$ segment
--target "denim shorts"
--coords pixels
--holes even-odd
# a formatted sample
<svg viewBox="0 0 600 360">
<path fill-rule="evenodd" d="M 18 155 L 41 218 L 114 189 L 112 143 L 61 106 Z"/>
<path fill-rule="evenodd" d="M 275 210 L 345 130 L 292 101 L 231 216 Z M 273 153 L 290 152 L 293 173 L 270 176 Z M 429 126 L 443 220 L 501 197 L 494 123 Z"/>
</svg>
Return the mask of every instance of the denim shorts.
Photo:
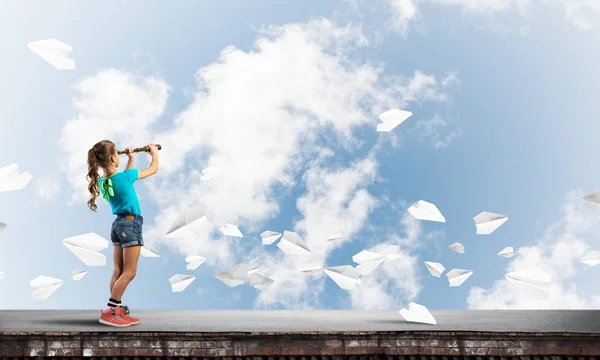
<svg viewBox="0 0 600 360">
<path fill-rule="evenodd" d="M 143 220 L 142 216 L 134 214 L 118 214 L 112 225 L 111 234 L 111 240 L 114 246 L 129 247 L 138 245 L 143 246 L 142 230 Z"/>
</svg>

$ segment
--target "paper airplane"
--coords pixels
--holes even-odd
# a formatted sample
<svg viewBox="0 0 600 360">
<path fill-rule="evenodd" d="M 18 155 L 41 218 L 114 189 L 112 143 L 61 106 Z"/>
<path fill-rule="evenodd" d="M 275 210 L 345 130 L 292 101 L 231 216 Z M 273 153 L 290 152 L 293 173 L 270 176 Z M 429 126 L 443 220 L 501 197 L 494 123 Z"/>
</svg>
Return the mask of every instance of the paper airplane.
<svg viewBox="0 0 600 360">
<path fill-rule="evenodd" d="M 464 254 L 465 253 L 464 249 L 464 245 L 458 242 L 455 242 L 449 246 L 449 248 L 456 252 L 460 254 Z"/>
<path fill-rule="evenodd" d="M 596 191 L 583 197 L 583 200 L 587 201 L 591 206 L 598 210 L 600 210 L 600 191 Z"/>
<path fill-rule="evenodd" d="M 308 267 L 300 271 L 307 273 L 314 277 L 319 276 L 323 271 L 322 267 L 315 266 L 311 267 Z"/>
<path fill-rule="evenodd" d="M 211 225 L 205 213 L 201 209 L 195 208 L 187 210 L 179 216 L 166 232 L 166 238 L 195 238 L 203 232 L 208 232 Z"/>
<path fill-rule="evenodd" d="M 340 240 L 342 239 L 342 235 L 339 233 L 335 233 L 326 238 L 326 241 L 335 241 Z"/>
<path fill-rule="evenodd" d="M 360 274 L 357 272 L 355 268 L 349 265 L 343 265 L 345 266 L 325 267 L 324 272 L 339 286 L 343 289 L 350 290 L 355 289 L 356 285 L 362 283 L 359 277 Z"/>
<path fill-rule="evenodd" d="M 59 70 L 68 70 L 75 69 L 75 61 L 69 58 L 72 51 L 72 47 L 56 39 L 52 38 L 52 39 L 41 40 L 27 43 L 27 47 L 46 61 Z"/>
<path fill-rule="evenodd" d="M 23 189 L 31 180 L 33 177 L 30 173 L 24 172 L 19 174 L 19 166 L 16 164 L 12 164 L 7 166 L 0 168 L 0 192 L 5 192 L 19 190 Z"/>
<path fill-rule="evenodd" d="M 75 281 L 81 280 L 88 272 L 84 270 L 73 270 L 72 273 L 72 279 Z"/>
<path fill-rule="evenodd" d="M 0 232 L 1 232 L 7 228 L 7 224 L 0 222 Z"/>
<path fill-rule="evenodd" d="M 510 257 L 514 256 L 514 251 L 513 247 L 506 247 L 498 253 L 499 256 L 507 258 L 512 258 Z"/>
<path fill-rule="evenodd" d="M 176 274 L 169 279 L 172 288 L 172 292 L 181 292 L 185 290 L 195 279 L 195 276 L 189 275 L 180 274 Z"/>
<path fill-rule="evenodd" d="M 261 234 L 262 244 L 265 245 L 270 245 L 282 236 L 282 234 L 278 232 L 269 231 L 265 231 Z"/>
<path fill-rule="evenodd" d="M 30 286 L 35 289 L 32 294 L 32 298 L 36 300 L 45 300 L 49 298 L 59 287 L 63 285 L 64 281 L 59 279 L 54 278 L 45 276 L 38 276 L 38 277 L 30 281 Z"/>
<path fill-rule="evenodd" d="M 1 272 L 0 273 L 0 280 L 5 277 L 5 273 Z"/>
<path fill-rule="evenodd" d="M 159 255 L 157 251 L 151 246 L 147 244 L 145 244 L 141 249 L 141 256 L 146 257 L 159 257 Z"/>
<path fill-rule="evenodd" d="M 386 255 L 381 253 L 368 250 L 364 250 L 352 256 L 352 259 L 355 263 L 362 264 L 387 258 L 386 257 Z"/>
<path fill-rule="evenodd" d="M 474 272 L 470 270 L 460 269 L 453 269 L 446 273 L 446 275 L 448 278 L 450 287 L 457 287 L 459 286 L 467 280 L 473 273 Z"/>
<path fill-rule="evenodd" d="M 227 285 L 231 287 L 235 287 L 241 285 L 245 282 L 250 280 L 250 275 L 255 273 L 259 271 L 260 267 L 254 267 L 248 264 L 240 264 L 217 273 L 215 277 Z"/>
<path fill-rule="evenodd" d="M 440 263 L 434 262 L 430 262 L 426 261 L 425 264 L 428 270 L 432 276 L 440 278 L 442 273 L 445 271 L 445 267 Z"/>
<path fill-rule="evenodd" d="M 383 122 L 377 125 L 377 132 L 388 132 L 395 128 L 411 116 L 413 115 L 412 112 L 396 109 L 392 109 L 379 115 L 379 119 Z"/>
<path fill-rule="evenodd" d="M 591 251 L 591 252 L 587 254 L 579 260 L 582 262 L 588 265 L 593 266 L 600 264 L 600 251 Z"/>
<path fill-rule="evenodd" d="M 105 249 L 108 247 L 108 240 L 105 239 L 94 233 L 89 233 L 81 235 L 63 239 L 63 245 L 66 247 L 88 266 L 106 266 L 106 257 L 98 252 Z"/>
<path fill-rule="evenodd" d="M 294 255 L 303 255 L 308 254 L 311 252 L 307 245 L 297 233 L 289 231 L 285 231 L 282 238 L 277 245 L 284 253 Z"/>
<path fill-rule="evenodd" d="M 408 211 L 415 219 L 420 220 L 439 222 L 445 223 L 445 218 L 438 209 L 435 204 L 430 203 L 422 200 L 419 200 L 417 204 L 410 207 Z"/>
<path fill-rule="evenodd" d="M 507 216 L 488 212 L 482 212 L 474 217 L 473 216 L 476 226 L 476 234 L 483 234 L 485 235 L 490 234 L 507 221 Z"/>
<path fill-rule="evenodd" d="M 409 309 L 402 308 L 399 312 L 404 319 L 409 322 L 422 323 L 427 324 L 436 325 L 437 323 L 435 319 L 426 307 L 412 302 L 409 305 Z"/>
<path fill-rule="evenodd" d="M 250 281 L 250 285 L 258 289 L 263 290 L 264 290 L 270 286 L 274 283 L 274 280 L 257 273 L 253 273 L 249 275 Z"/>
<path fill-rule="evenodd" d="M 359 275 L 367 275 L 369 274 L 386 260 L 386 254 L 375 252 L 368 250 L 363 250 L 357 254 L 352 257 L 353 261 L 358 264 L 355 268 Z"/>
<path fill-rule="evenodd" d="M 187 257 L 186 256 L 185 260 L 188 264 L 186 267 L 187 270 L 196 270 L 200 265 L 206 261 L 206 258 L 202 256 L 196 255 L 191 255 Z"/>
<path fill-rule="evenodd" d="M 549 291 L 551 279 L 550 275 L 538 268 L 530 268 L 512 272 L 505 274 L 505 279 L 518 289 L 535 300 L 547 300 L 549 295 Z"/>
<path fill-rule="evenodd" d="M 243 235 L 237 227 L 231 224 L 226 224 L 225 226 L 220 228 L 221 233 L 224 235 L 234 237 L 243 237 Z"/>
<path fill-rule="evenodd" d="M 377 260 L 358 265 L 354 268 L 359 274 L 360 275 L 368 275 L 386 260 L 387 259 L 384 258 Z"/>
<path fill-rule="evenodd" d="M 207 181 L 212 179 L 217 176 L 220 172 L 221 171 L 219 168 L 215 167 L 209 167 L 204 169 L 203 168 L 202 173 L 203 175 L 201 176 L 200 181 Z"/>
</svg>

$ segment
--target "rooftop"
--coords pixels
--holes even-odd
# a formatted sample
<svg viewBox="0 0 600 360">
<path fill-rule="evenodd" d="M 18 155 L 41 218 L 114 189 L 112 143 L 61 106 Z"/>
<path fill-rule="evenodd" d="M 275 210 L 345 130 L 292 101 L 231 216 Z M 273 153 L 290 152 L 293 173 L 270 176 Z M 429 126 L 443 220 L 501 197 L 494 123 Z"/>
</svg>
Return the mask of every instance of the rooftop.
<svg viewBox="0 0 600 360">
<path fill-rule="evenodd" d="M 0 332 L 108 332 L 122 331 L 145 332 L 242 332 L 267 333 L 319 331 L 325 332 L 358 331 L 398 331 L 515 332 L 600 333 L 600 310 L 463 310 L 430 311 L 437 321 L 437 325 L 418 324 L 406 322 L 397 311 L 384 310 L 316 311 L 292 311 L 288 310 L 276 311 L 245 310 L 217 311 L 181 311 L 133 310 L 132 315 L 141 318 L 141 324 L 122 329 L 117 329 L 103 325 L 98 322 L 100 310 L 2 310 L 0 314 Z"/>
</svg>

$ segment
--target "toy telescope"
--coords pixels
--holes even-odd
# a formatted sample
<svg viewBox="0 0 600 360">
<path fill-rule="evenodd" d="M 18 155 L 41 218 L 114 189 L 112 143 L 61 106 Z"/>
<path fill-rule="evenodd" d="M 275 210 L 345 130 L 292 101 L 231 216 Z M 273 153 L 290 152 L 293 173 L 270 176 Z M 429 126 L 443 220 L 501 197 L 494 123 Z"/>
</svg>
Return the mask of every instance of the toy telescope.
<svg viewBox="0 0 600 360">
<path fill-rule="evenodd" d="M 131 151 L 133 152 L 149 152 L 150 150 L 148 146 L 143 146 L 145 147 L 135 148 Z M 126 154 L 126 151 L 124 150 L 120 151 L 118 151 L 118 154 Z M 161 146 L 160 144 L 156 144 L 157 149 L 160 150 L 161 150 Z"/>
</svg>

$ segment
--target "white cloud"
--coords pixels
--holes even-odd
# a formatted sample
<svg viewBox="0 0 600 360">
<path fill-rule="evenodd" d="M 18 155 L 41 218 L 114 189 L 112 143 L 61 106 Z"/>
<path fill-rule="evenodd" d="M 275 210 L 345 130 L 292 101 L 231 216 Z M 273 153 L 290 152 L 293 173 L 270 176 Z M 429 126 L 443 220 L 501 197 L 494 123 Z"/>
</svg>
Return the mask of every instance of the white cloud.
<svg viewBox="0 0 600 360">
<path fill-rule="evenodd" d="M 600 225 L 597 221 L 598 211 L 590 207 L 581 199 L 584 194 L 580 191 L 572 191 L 567 196 L 563 219 L 549 227 L 544 237 L 534 245 L 519 248 L 514 257 L 510 260 L 506 272 L 518 270 L 530 267 L 539 267 L 552 276 L 552 284 L 548 301 L 531 300 L 513 288 L 505 279 L 495 281 L 491 289 L 473 287 L 470 291 L 468 299 L 469 307 L 473 309 L 578 309 L 600 308 L 600 294 L 595 280 L 589 281 L 591 275 L 594 280 L 594 268 L 584 264 L 578 260 L 588 252 L 600 248 Z"/>
<path fill-rule="evenodd" d="M 360 141 L 354 137 L 354 130 L 366 126 L 375 130 L 379 113 L 393 107 L 406 107 L 412 102 L 443 101 L 446 97 L 434 76 L 417 71 L 412 78 L 386 77 L 382 68 L 353 60 L 353 50 L 368 44 L 360 29 L 352 26 L 339 27 L 324 18 L 306 23 L 265 28 L 257 39 L 255 49 L 247 52 L 231 46 L 224 49 L 216 62 L 199 69 L 195 75 L 198 85 L 191 104 L 175 118 L 167 131 L 158 134 L 151 128 L 163 111 L 169 89 L 168 84 L 153 78 L 136 79 L 129 74 L 109 70 L 86 80 L 75 89 L 83 93 L 76 103 L 77 117 L 66 124 L 61 141 L 68 157 L 67 175 L 71 179 L 82 179 L 85 173 L 85 151 L 97 140 L 108 137 L 125 144 L 155 142 L 166 144 L 160 155 L 160 169 L 158 174 L 144 181 L 160 210 L 154 219 L 146 215 L 144 236 L 148 243 L 164 242 L 184 254 L 199 254 L 207 257 L 207 265 L 222 268 L 253 259 L 237 244 L 248 239 L 223 239 L 212 230 L 226 222 L 237 225 L 244 234 L 261 231 L 264 223 L 278 215 L 281 194 L 296 185 L 297 176 L 309 165 L 304 181 L 314 188 L 309 194 L 319 193 L 319 186 L 327 186 L 327 199 L 323 205 L 332 204 L 329 219 L 345 224 L 350 219 L 367 215 L 371 197 L 364 189 L 356 189 L 375 171 L 376 163 L 371 158 L 358 163 L 362 170 L 354 169 L 339 178 L 342 184 L 321 183 L 319 176 L 327 177 L 335 173 L 321 168 L 321 162 L 309 162 L 311 158 L 327 159 L 333 152 L 320 146 L 325 132 L 331 145 L 353 150 Z M 165 231 L 182 211 L 190 207 L 203 208 L 213 225 L 195 239 L 164 239 Z M 316 197 L 298 202 L 300 210 L 305 212 L 305 219 L 296 225 L 312 240 L 325 224 L 313 215 L 310 204 L 320 198 Z M 199 181 L 201 169 L 214 165 L 222 170 L 219 177 L 205 182 Z M 346 205 L 335 203 L 345 195 L 343 184 L 351 194 Z M 87 197 L 85 183 L 80 181 L 72 184 Z"/>
<path fill-rule="evenodd" d="M 441 129 L 449 127 L 449 123 L 437 114 L 433 118 L 426 120 L 418 120 L 411 130 L 411 133 L 416 134 L 421 141 L 429 139 L 435 149 L 440 149 L 448 147 L 452 142 L 454 140 L 462 135 L 462 129 L 459 127 L 454 127 L 453 129 L 442 134 Z"/>
<path fill-rule="evenodd" d="M 590 15 L 597 15 L 600 10 L 600 1 L 596 0 L 565 0 L 563 4 L 564 7 L 565 17 L 573 26 L 581 30 L 589 30 L 593 28 L 593 25 L 589 22 Z"/>
<path fill-rule="evenodd" d="M 36 189 L 40 197 L 46 199 L 51 200 L 56 199 L 59 193 L 60 188 L 58 183 L 56 179 L 47 176 L 45 177 L 39 177 L 36 181 Z"/>
<path fill-rule="evenodd" d="M 594 28 L 591 17 L 600 15 L 600 0 L 566 0 L 562 1 L 548 0 L 540 0 L 536 1 L 528 0 L 387 0 L 391 7 L 394 29 L 404 36 L 408 31 L 410 23 L 423 16 L 419 9 L 419 4 L 428 2 L 442 6 L 452 6 L 461 8 L 465 15 L 474 16 L 490 15 L 515 11 L 524 19 L 532 10 L 538 11 L 545 6 L 551 6 L 564 12 L 565 19 L 573 26 L 581 30 L 589 30 Z M 529 25 L 522 25 L 515 29 L 507 25 L 492 22 L 488 24 L 479 24 L 475 27 L 480 30 L 489 30 L 502 34 L 509 34 L 518 33 L 523 37 L 529 29 Z"/>
<path fill-rule="evenodd" d="M 410 22 L 418 17 L 418 9 L 417 5 L 416 0 L 391 0 L 391 6 L 394 14 L 393 21 L 394 28 L 398 31 L 403 35 L 405 35 L 408 29 Z"/>
<path fill-rule="evenodd" d="M 511 8 L 514 0 L 432 0 L 433 2 L 438 3 L 444 5 L 450 5 L 459 6 L 463 8 L 466 12 L 479 13 L 505 11 Z"/>
</svg>

